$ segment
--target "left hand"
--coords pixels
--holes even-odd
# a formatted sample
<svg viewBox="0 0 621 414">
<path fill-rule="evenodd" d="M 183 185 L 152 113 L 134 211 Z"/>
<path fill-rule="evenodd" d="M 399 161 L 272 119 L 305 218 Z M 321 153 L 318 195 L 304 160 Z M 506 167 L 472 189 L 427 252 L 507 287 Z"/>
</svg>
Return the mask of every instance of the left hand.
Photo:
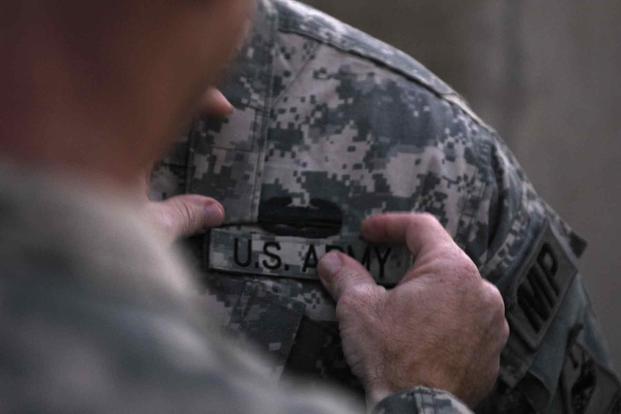
<svg viewBox="0 0 621 414">
<path fill-rule="evenodd" d="M 216 227 L 222 224 L 225 218 L 225 211 L 222 205 L 214 199 L 198 195 L 183 195 L 174 197 L 162 202 L 156 202 L 145 200 L 147 220 L 155 225 L 156 229 L 160 231 L 167 241 L 171 243 L 180 238 L 191 236 L 205 231 L 212 227 Z M 224 118 L 233 112 L 234 108 L 222 93 L 217 88 L 209 88 L 202 97 L 200 110 L 203 115 L 216 118 Z M 148 191 L 148 176 L 141 193 L 146 197 Z"/>
<path fill-rule="evenodd" d="M 167 242 L 173 243 L 177 239 L 194 235 L 205 231 L 212 227 L 216 227 L 222 224 L 225 218 L 225 214 L 223 206 L 218 202 L 212 198 L 196 195 L 182 195 L 160 202 L 148 201 L 146 207 L 147 220 L 154 224 L 155 228 L 160 232 Z"/>
</svg>

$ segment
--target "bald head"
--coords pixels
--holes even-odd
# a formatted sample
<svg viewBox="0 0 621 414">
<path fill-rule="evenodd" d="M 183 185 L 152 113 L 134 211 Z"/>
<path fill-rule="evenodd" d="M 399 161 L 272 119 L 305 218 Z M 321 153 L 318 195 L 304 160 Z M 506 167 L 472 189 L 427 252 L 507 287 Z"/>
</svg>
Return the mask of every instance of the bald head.
<svg viewBox="0 0 621 414">
<path fill-rule="evenodd" d="M 38 168 L 61 169 L 84 176 L 103 177 L 124 185 L 133 181 L 133 177 L 157 158 L 174 139 L 199 105 L 204 91 L 215 82 L 235 50 L 250 12 L 250 0 L 88 0 L 32 0 L 0 1 L 0 53 L 7 64 L 0 66 L 0 86 L 4 92 L 0 107 L 0 150 L 2 156 Z"/>
</svg>

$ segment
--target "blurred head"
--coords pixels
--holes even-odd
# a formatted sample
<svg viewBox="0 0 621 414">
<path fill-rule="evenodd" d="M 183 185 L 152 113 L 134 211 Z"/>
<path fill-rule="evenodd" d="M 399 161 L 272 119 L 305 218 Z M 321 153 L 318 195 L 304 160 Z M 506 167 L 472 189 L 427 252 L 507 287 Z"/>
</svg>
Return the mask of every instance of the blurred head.
<svg viewBox="0 0 621 414">
<path fill-rule="evenodd" d="M 0 52 L 4 62 L 0 69 L 0 88 L 4 91 L 0 103 L 0 151 L 4 157 L 35 167 L 59 169 L 83 175 L 104 177 L 122 185 L 129 184 L 140 171 L 145 169 L 165 151 L 204 100 L 203 93 L 216 82 L 237 48 L 252 11 L 251 0 L 0 0 Z"/>
</svg>

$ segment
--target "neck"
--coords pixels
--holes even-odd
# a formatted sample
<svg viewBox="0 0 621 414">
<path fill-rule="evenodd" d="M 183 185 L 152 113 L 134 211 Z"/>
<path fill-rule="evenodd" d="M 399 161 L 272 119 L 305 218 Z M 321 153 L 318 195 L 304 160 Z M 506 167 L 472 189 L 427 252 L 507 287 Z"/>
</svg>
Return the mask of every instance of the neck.
<svg viewBox="0 0 621 414">
<path fill-rule="evenodd" d="M 4 91 L 0 104 L 0 153 L 2 157 L 36 170 L 52 171 L 90 181 L 94 184 L 122 190 L 133 185 L 136 175 L 150 167 L 148 163 L 156 158 L 155 152 L 163 148 L 149 148 L 142 138 L 156 132 L 145 128 L 145 120 L 135 116 L 136 108 L 140 108 L 143 98 L 134 88 L 135 81 L 129 86 L 121 81 L 126 72 L 105 62 L 85 61 L 82 54 L 68 48 L 55 26 L 47 21 L 45 16 L 39 18 L 39 24 L 33 24 L 37 11 L 32 9 L 28 25 L 16 18 L 15 22 L 0 29 L 0 54 L 9 65 L 0 65 L 0 90 Z M 18 17 L 27 14 L 18 12 Z"/>
<path fill-rule="evenodd" d="M 96 184 L 119 189 L 125 188 L 132 184 L 139 172 L 149 167 L 138 152 L 133 151 L 125 145 L 117 145 L 113 143 L 131 143 L 132 136 L 125 140 L 118 140 L 128 132 L 114 125 L 98 122 L 72 105 L 67 105 L 66 101 L 60 104 L 33 102 L 33 110 L 21 111 L 14 107 L 0 109 L 0 153 L 2 157 L 34 170 L 42 170 L 65 175 L 71 175 Z M 37 107 L 46 109 L 37 111 Z"/>
</svg>

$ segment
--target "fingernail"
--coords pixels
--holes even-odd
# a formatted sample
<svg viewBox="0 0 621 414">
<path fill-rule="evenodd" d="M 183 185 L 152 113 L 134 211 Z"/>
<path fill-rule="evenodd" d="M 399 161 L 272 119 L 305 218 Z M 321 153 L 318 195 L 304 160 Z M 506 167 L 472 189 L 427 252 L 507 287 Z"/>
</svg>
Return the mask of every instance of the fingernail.
<svg viewBox="0 0 621 414">
<path fill-rule="evenodd" d="M 213 203 L 210 204 L 205 207 L 205 214 L 206 218 L 207 226 L 216 226 L 222 224 L 224 217 L 224 213 L 223 209 L 220 205 Z"/>
<path fill-rule="evenodd" d="M 324 274 L 333 275 L 337 274 L 341 269 L 343 267 L 343 263 L 339 253 L 335 252 L 327 253 L 320 261 L 319 266 L 319 271 L 320 275 Z"/>
</svg>

